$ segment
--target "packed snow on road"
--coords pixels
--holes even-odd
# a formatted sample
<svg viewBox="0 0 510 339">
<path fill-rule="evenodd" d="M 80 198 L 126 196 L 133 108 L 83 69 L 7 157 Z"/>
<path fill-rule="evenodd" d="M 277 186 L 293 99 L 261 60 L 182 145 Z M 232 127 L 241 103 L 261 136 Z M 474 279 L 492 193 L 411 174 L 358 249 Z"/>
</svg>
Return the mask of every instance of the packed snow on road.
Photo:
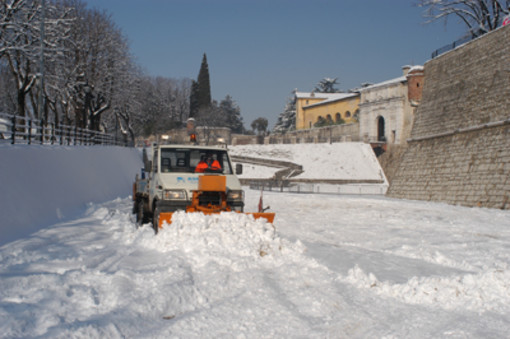
<svg viewBox="0 0 510 339">
<path fill-rule="evenodd" d="M 0 221 L 0 338 L 432 338 L 504 338 L 510 333 L 510 211 L 469 208 L 435 203 L 399 200 L 376 196 L 263 192 L 263 204 L 277 214 L 273 224 L 241 214 L 204 215 L 175 213 L 172 225 L 166 226 L 156 237 L 149 223 L 137 229 L 129 195 L 134 177 L 142 165 L 140 152 L 123 148 L 8 146 L 0 148 L 0 178 L 2 215 Z M 329 145 L 247 146 L 231 151 L 236 154 L 290 161 L 304 166 L 302 176 L 315 179 L 330 178 L 334 169 L 338 179 L 352 177 L 354 172 L 367 180 L 380 174 L 372 153 L 355 149 L 364 146 L 351 143 Z M 246 211 L 257 211 L 261 192 L 246 187 Z M 245 166 L 247 178 L 255 172 L 250 166 Z M 264 175 L 271 177 L 274 171 L 267 170 Z"/>
<path fill-rule="evenodd" d="M 90 204 L 86 214 L 76 219 L 52 225 L 32 235 L 4 245 L 0 249 L 0 338 L 219 338 L 311 338 L 368 337 L 372 338 L 479 337 L 506 338 L 510 332 L 510 274 L 508 253 L 510 246 L 510 211 L 458 207 L 435 203 L 402 201 L 379 197 L 316 195 L 264 192 L 264 203 L 277 213 L 274 225 L 239 214 L 204 215 L 177 213 L 172 224 L 166 227 L 156 236 L 149 224 L 137 229 L 128 197 L 101 204 Z M 246 189 L 247 209 L 256 209 L 261 192 Z"/>
</svg>

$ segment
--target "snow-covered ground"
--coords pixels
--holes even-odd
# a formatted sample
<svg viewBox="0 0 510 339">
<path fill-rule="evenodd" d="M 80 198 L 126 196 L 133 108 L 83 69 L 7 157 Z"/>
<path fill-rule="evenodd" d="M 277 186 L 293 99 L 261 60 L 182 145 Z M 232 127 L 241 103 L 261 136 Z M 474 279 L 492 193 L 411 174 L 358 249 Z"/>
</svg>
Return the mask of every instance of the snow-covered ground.
<svg viewBox="0 0 510 339">
<path fill-rule="evenodd" d="M 457 338 L 505 338 L 510 332 L 510 211 L 468 208 L 435 203 L 396 200 L 380 197 L 299 194 L 264 192 L 264 201 L 277 215 L 273 226 L 261 220 L 255 221 L 244 215 L 226 214 L 211 216 L 177 214 L 173 224 L 155 236 L 149 225 L 137 229 L 131 214 L 131 199 L 126 195 L 104 203 L 89 203 L 87 211 L 0 247 L 0 338 L 292 338 L 414 338 L 446 337 Z M 261 192 L 246 189 L 246 210 L 255 211 Z M 16 176 L 10 179 L 14 182 L 24 180 Z M 13 212 L 2 210 L 3 216 Z"/>
</svg>

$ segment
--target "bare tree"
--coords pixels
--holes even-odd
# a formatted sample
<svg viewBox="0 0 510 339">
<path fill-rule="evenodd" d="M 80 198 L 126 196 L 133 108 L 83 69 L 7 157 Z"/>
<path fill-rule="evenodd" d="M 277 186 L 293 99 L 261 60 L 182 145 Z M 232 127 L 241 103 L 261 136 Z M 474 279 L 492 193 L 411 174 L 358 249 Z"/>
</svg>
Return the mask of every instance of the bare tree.
<svg viewBox="0 0 510 339">
<path fill-rule="evenodd" d="M 39 24 L 38 19 L 39 7 L 36 2 L 28 1 L 15 1 L 10 4 L 7 2 L 2 2 L 2 12 L 1 51 L 1 55 L 6 58 L 8 66 L 12 76 L 15 80 L 17 96 L 17 107 L 18 115 L 25 117 L 27 101 L 27 95 L 34 85 L 37 78 L 37 58 L 38 54 L 33 45 L 40 45 L 41 38 L 37 25 Z"/>
<path fill-rule="evenodd" d="M 79 22 L 75 29 L 76 45 L 75 56 L 77 81 L 74 86 L 74 96 L 73 101 L 75 106 L 76 122 L 78 126 L 99 130 L 101 125 L 101 115 L 111 108 L 113 95 L 119 83 L 117 81 L 119 74 L 127 70 L 131 61 L 126 40 L 119 29 L 115 25 L 108 14 L 94 10 L 86 10 L 80 17 Z"/>
<path fill-rule="evenodd" d="M 18 115 L 25 116 L 27 112 L 33 115 L 39 111 L 37 96 L 41 90 L 45 91 L 42 81 L 41 64 L 44 59 L 44 66 L 55 62 L 57 57 L 62 51 L 64 42 L 68 39 L 68 28 L 72 20 L 69 8 L 58 6 L 53 2 L 48 2 L 43 9 L 41 1 L 33 0 L 12 0 L 2 2 L 0 9 L 0 57 L 8 66 L 16 88 L 17 96 L 16 104 Z"/>
<path fill-rule="evenodd" d="M 123 85 L 117 88 L 113 97 L 112 104 L 114 113 L 114 117 L 107 116 L 104 123 L 110 131 L 114 125 L 116 137 L 119 131 L 125 144 L 129 143 L 134 144 L 136 135 L 137 134 L 135 125 L 138 117 L 141 111 L 142 105 L 140 93 L 142 85 L 142 77 L 141 72 L 136 65 L 132 64 L 130 69 L 127 69 L 123 72 L 117 75 L 116 82 Z"/>
<path fill-rule="evenodd" d="M 427 8 L 423 16 L 429 19 L 427 22 L 431 22 L 440 19 L 444 19 L 446 23 L 447 17 L 456 16 L 468 27 L 469 33 L 475 36 L 482 34 L 495 29 L 500 26 L 504 17 L 510 13 L 510 0 L 419 0 L 416 6 Z"/>
<path fill-rule="evenodd" d="M 25 4 L 25 0 L 17 0 L 9 1 L 3 0 L 0 5 L 0 58 L 3 57 L 8 50 L 21 48 L 15 43 L 19 40 L 15 38 L 19 34 L 21 34 L 22 28 L 17 17 L 20 12 Z"/>
<path fill-rule="evenodd" d="M 113 22 L 109 14 L 96 10 L 89 10 L 82 0 L 8 0 L 1 0 L 0 5 L 0 78 L 0 107 L 17 113 L 22 116 L 43 112 L 44 121 L 59 123 L 108 132 L 118 131 L 128 139 L 138 134 L 158 132 L 181 126 L 189 115 L 189 100 L 191 80 L 187 79 L 180 80 L 146 77 L 133 61 L 126 38 Z"/>
<path fill-rule="evenodd" d="M 16 96 L 15 85 L 13 82 L 10 71 L 7 66 L 2 62 L 0 62 L 0 112 L 15 112 L 17 108 L 16 101 L 17 101 Z"/>
<path fill-rule="evenodd" d="M 191 83 L 191 79 L 183 79 L 177 80 L 169 78 L 161 77 L 140 76 L 141 85 L 136 94 L 141 104 L 139 112 L 135 112 L 136 130 L 138 134 L 142 134 L 146 136 L 151 134 L 164 133 L 170 129 L 183 126 L 189 115 L 189 96 Z"/>
</svg>

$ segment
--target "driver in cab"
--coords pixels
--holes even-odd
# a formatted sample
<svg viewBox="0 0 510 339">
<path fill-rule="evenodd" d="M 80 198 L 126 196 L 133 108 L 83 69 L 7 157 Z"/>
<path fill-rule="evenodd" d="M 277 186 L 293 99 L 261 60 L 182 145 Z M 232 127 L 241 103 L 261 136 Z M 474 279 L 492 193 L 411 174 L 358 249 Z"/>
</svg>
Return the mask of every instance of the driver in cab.
<svg viewBox="0 0 510 339">
<path fill-rule="evenodd" d="M 221 171 L 221 167 L 219 162 L 213 158 L 212 154 L 208 153 L 205 157 L 205 159 L 203 156 L 201 160 L 197 165 L 194 172 L 199 173 L 203 173 L 207 171 L 205 170 L 211 170 L 209 171 L 216 172 Z"/>
</svg>

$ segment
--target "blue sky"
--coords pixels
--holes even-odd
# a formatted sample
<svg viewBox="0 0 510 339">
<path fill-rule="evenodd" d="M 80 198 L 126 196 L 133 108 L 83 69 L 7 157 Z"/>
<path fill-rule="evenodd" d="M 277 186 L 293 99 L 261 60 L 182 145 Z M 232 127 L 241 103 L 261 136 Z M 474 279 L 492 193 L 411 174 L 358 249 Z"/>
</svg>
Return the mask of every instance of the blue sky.
<svg viewBox="0 0 510 339">
<path fill-rule="evenodd" d="M 326 77 L 338 78 L 338 89 L 348 90 L 366 82 L 376 83 L 398 77 L 402 74 L 402 65 L 424 65 L 434 50 L 452 42 L 465 34 L 464 26 L 452 18 L 445 27 L 444 21 L 424 25 L 423 9 L 414 6 L 416 0 L 158 0 L 85 0 L 89 8 L 105 9 L 128 39 L 132 53 L 138 63 L 148 74 L 176 78 L 197 78 L 203 54 L 207 54 L 213 99 L 220 101 L 229 94 L 240 107 L 246 129 L 257 117 L 266 117 L 272 129 L 293 90 L 311 91 L 320 80 Z"/>
</svg>

